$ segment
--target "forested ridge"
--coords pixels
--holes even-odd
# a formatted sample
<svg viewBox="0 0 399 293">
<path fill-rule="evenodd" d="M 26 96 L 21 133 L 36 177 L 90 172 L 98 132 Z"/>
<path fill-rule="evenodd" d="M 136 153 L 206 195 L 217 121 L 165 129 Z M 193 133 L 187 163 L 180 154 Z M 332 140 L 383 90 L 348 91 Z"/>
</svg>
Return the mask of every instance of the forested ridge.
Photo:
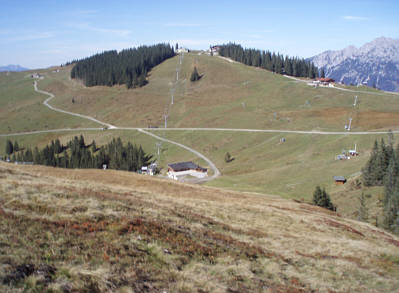
<svg viewBox="0 0 399 293">
<path fill-rule="evenodd" d="M 168 44 L 159 44 L 151 46 L 141 46 L 137 48 L 126 49 L 119 52 L 115 50 L 103 52 L 81 60 L 77 61 L 71 71 L 71 78 L 81 79 L 86 86 L 104 85 L 109 86 L 125 84 L 129 88 L 141 87 L 147 83 L 146 78 L 147 74 L 151 69 L 165 60 L 175 55 L 173 47 Z"/>
<path fill-rule="evenodd" d="M 6 144 L 6 152 L 12 161 L 23 162 L 32 162 L 35 164 L 58 167 L 69 168 L 102 168 L 105 163 L 109 169 L 113 169 L 131 171 L 137 171 L 150 163 L 152 156 L 145 153 L 140 145 L 139 147 L 129 142 L 125 145 L 120 138 L 114 139 L 105 146 L 97 147 L 95 141 L 90 144 L 86 145 L 83 135 L 79 137 L 75 136 L 72 140 L 68 142 L 65 146 L 60 143 L 59 138 L 39 150 L 36 146 L 33 150 L 29 148 L 26 149 L 16 148 L 17 142 L 12 143 L 9 139 Z"/>
<path fill-rule="evenodd" d="M 233 59 L 235 61 L 251 66 L 259 67 L 280 74 L 284 74 L 297 77 L 303 77 L 314 78 L 319 76 L 318 68 L 311 62 L 301 58 L 284 56 L 273 52 L 254 49 L 245 49 L 240 45 L 231 43 L 219 46 L 219 55 Z"/>
</svg>

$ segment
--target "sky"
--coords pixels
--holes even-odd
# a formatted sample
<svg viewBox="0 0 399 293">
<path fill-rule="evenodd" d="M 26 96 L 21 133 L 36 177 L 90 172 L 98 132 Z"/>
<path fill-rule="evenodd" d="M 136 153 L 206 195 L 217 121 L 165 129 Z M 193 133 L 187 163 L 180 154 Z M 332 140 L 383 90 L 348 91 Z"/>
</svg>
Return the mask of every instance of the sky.
<svg viewBox="0 0 399 293">
<path fill-rule="evenodd" d="M 207 49 L 211 45 L 234 42 L 246 47 L 272 51 L 291 56 L 310 57 L 327 50 L 339 50 L 351 45 L 358 47 L 380 36 L 399 39 L 399 0 L 386 1 L 382 0 L 366 1 L 359 0 L 333 1 L 294 1 L 218 0 L 176 1 L 154 0 L 138 1 L 96 0 L 76 1 L 51 0 L 44 1 L 0 0 L 0 65 L 17 64 L 33 69 L 59 65 L 75 59 L 87 57 L 106 50 L 119 50 L 144 45 L 150 45 L 164 42 L 193 49 Z"/>
</svg>

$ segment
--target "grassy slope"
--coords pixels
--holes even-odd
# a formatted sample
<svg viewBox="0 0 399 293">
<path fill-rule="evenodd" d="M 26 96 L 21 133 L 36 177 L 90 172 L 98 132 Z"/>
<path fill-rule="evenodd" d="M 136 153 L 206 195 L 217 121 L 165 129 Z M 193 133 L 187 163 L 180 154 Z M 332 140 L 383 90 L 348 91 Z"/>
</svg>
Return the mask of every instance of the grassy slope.
<svg viewBox="0 0 399 293">
<path fill-rule="evenodd" d="M 359 103 L 355 112 L 352 106 L 355 94 L 327 88 L 313 88 L 302 83 L 259 69 L 204 55 L 186 54 L 183 60 L 175 95 L 175 104 L 170 108 L 169 127 L 214 127 L 291 129 L 310 130 L 314 129 L 327 130 L 343 130 L 349 116 L 353 118 L 352 130 L 369 130 L 394 128 L 398 126 L 399 116 L 399 96 L 390 94 L 373 95 L 374 91 L 365 91 L 359 95 Z M 148 85 L 140 89 L 128 90 L 123 86 L 86 88 L 74 81 L 68 80 L 68 68 L 58 74 L 49 74 L 50 81 L 42 86 L 58 95 L 55 105 L 69 110 L 90 114 L 96 113 L 99 118 L 120 126 L 134 126 L 163 125 L 163 114 L 170 101 L 170 91 L 175 81 L 178 58 L 176 57 L 165 61 L 151 71 Z M 188 82 L 194 64 L 204 76 L 196 83 Z M 73 105 L 70 97 L 74 97 L 77 102 Z"/>
<path fill-rule="evenodd" d="M 352 110 L 353 94 L 326 88 L 314 89 L 306 85 L 266 71 L 213 57 L 186 53 L 181 68 L 179 81 L 176 86 L 175 103 L 170 109 L 168 125 L 179 127 L 210 127 L 342 130 L 349 116 L 353 117 L 353 130 L 389 128 L 397 126 L 399 109 L 398 96 L 388 94 L 375 96 L 375 90 L 368 90 L 363 94 L 358 94 L 359 100 L 357 111 Z M 347 196 L 353 197 L 358 193 L 333 184 L 332 176 L 341 175 L 349 177 L 358 172 L 365 163 L 374 139 L 382 136 L 330 136 L 265 134 L 193 132 L 156 133 L 189 145 L 210 157 L 222 171 L 223 176 L 208 184 L 233 189 L 272 193 L 287 197 L 310 199 L 315 186 L 319 184 L 327 188 L 328 192 L 337 195 L 338 209 L 346 215 L 353 215 L 358 201 L 354 200 L 349 204 L 340 198 Z M 58 73 L 47 70 L 41 72 L 46 79 L 39 81 L 39 87 L 55 93 L 57 97 L 51 103 L 61 108 L 90 115 L 120 126 L 136 126 L 163 125 L 162 116 L 170 100 L 170 90 L 173 86 L 178 57 L 165 61 L 151 71 L 148 85 L 140 89 L 128 90 L 123 86 L 86 88 L 78 82 L 68 79 L 71 67 L 61 68 Z M 23 108 L 24 104 L 32 95 L 31 79 L 20 75 L 4 75 L 0 78 L 5 93 L 15 93 L 21 103 L 13 102 L 16 106 L 21 107 L 20 114 L 13 119 L 13 111 L 3 111 L 0 118 L 18 124 L 17 130 L 36 129 L 35 123 L 47 123 L 51 120 L 51 126 L 72 126 L 71 121 L 76 119 L 86 126 L 91 126 L 91 122 L 60 114 L 52 113 L 52 119 L 41 115 L 40 111 L 50 112 L 40 104 L 44 97 L 37 96 L 37 110 L 30 114 L 31 108 Z M 196 159 L 192 155 L 173 146 L 165 144 L 160 166 L 164 167 L 171 162 Z M 129 132 L 117 132 L 125 141 L 134 137 L 135 142 L 144 146 L 147 152 L 155 153 L 155 140 Z M 334 161 L 334 157 L 344 149 L 353 148 L 354 142 L 358 144 L 362 156 L 350 161 Z M 24 145 L 43 145 L 58 135 L 51 134 L 15 138 Z M 91 134 L 87 141 L 94 138 L 98 144 L 109 141 L 112 132 Z M 203 76 L 201 80 L 191 84 L 188 79 L 195 64 Z M 236 159 L 227 165 L 223 159 L 228 150 Z M 379 192 L 373 191 L 372 206 L 376 205 Z M 0 153 L 4 152 L 5 138 L 0 138 Z M 286 137 L 287 143 L 279 144 L 280 137 Z M 29 116 L 34 123 L 26 123 L 25 118 Z M 80 133 L 70 134 L 60 134 L 62 138 Z"/>
<path fill-rule="evenodd" d="M 0 278 L 7 281 L 0 284 L 0 291 L 20 292 L 21 288 L 39 291 L 46 289 L 99 292 L 110 291 L 129 292 L 157 291 L 178 292 L 308 292 L 312 290 L 323 292 L 394 292 L 399 286 L 399 239 L 370 225 L 342 218 L 319 208 L 270 196 L 226 191 L 214 188 L 186 185 L 118 171 L 86 170 L 69 170 L 35 166 L 17 166 L 0 162 Z M 25 278 L 16 272 L 24 264 L 30 264 L 33 274 Z"/>
<path fill-rule="evenodd" d="M 225 133 L 213 132 L 172 132 L 165 133 L 167 138 L 178 141 L 195 148 L 210 158 L 218 167 L 222 173 L 222 176 L 206 184 L 209 185 L 243 191 L 249 191 L 276 194 L 286 198 L 292 198 L 301 199 L 310 202 L 316 185 L 321 185 L 333 196 L 333 200 L 338 206 L 338 211 L 347 216 L 355 216 L 358 206 L 358 202 L 356 198 L 358 191 L 352 190 L 350 183 L 344 186 L 334 184 L 333 176 L 344 176 L 351 181 L 358 178 L 360 169 L 365 165 L 369 155 L 369 150 L 373 145 L 375 139 L 379 139 L 385 136 L 372 136 L 359 135 L 355 136 L 337 135 L 328 136 L 318 135 L 239 133 L 229 132 Z M 344 161 L 336 161 L 335 156 L 345 150 L 353 148 L 356 142 L 360 156 Z M 373 189 L 366 192 L 371 194 L 370 205 L 373 214 L 377 213 L 373 207 L 379 202 L 379 195 L 382 191 Z M 232 162 L 227 163 L 223 160 L 227 151 L 235 158 Z M 280 139 L 285 137 L 286 143 L 280 143 Z M 346 195 L 350 200 L 345 201 Z"/>
<path fill-rule="evenodd" d="M 47 97 L 34 91 L 33 86 L 33 80 L 30 76 L 29 72 L 21 72 L 17 73 L 11 73 L 8 75 L 5 73 L 0 73 L 0 134 L 60 128 L 93 127 L 100 127 L 96 123 L 61 113 L 57 113 L 43 106 L 42 103 Z M 39 81 L 40 84 L 46 81 Z"/>
</svg>

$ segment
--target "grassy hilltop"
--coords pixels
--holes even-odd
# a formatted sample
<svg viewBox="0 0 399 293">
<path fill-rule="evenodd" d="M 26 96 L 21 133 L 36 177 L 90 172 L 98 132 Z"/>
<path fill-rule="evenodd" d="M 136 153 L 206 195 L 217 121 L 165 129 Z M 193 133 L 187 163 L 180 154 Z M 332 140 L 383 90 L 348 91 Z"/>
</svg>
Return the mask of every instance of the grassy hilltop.
<svg viewBox="0 0 399 293">
<path fill-rule="evenodd" d="M 399 287 L 399 239 L 371 225 L 343 218 L 324 209 L 275 197 L 251 193 L 240 193 L 213 188 L 182 184 L 118 171 L 57 169 L 40 166 L 16 166 L 0 162 L 0 280 L 0 291 L 19 292 L 24 289 L 28 292 L 51 290 L 55 292 L 71 291 L 100 292 L 274 292 L 394 292 Z"/>
<path fill-rule="evenodd" d="M 376 96 L 374 91 L 365 90 L 360 94 L 325 88 L 313 88 L 303 83 L 260 69 L 224 60 L 220 58 L 190 53 L 184 55 L 183 62 L 179 66 L 178 57 L 168 59 L 150 72 L 148 85 L 134 90 L 127 90 L 125 86 L 103 87 L 93 87 L 87 88 L 74 80 L 68 80 L 71 67 L 63 68 L 57 73 L 49 72 L 44 80 L 39 83 L 39 87 L 54 93 L 58 97 L 52 102 L 55 106 L 71 111 L 91 115 L 95 114 L 98 119 L 120 126 L 132 127 L 163 126 L 163 114 L 169 106 L 171 89 L 175 88 L 175 102 L 169 111 L 168 127 L 214 127 L 237 128 L 308 130 L 327 130 L 342 131 L 349 118 L 353 118 L 352 130 L 356 131 L 394 128 L 398 126 L 399 110 L 398 95 L 380 93 Z M 194 65 L 198 68 L 199 73 L 203 75 L 200 81 L 192 84 L 189 80 Z M 359 95 L 359 102 L 356 108 L 353 107 L 354 95 Z M 178 80 L 176 85 L 176 69 L 181 66 Z M 351 90 L 359 90 L 355 86 Z M 76 103 L 71 103 L 73 97 Z"/>
</svg>

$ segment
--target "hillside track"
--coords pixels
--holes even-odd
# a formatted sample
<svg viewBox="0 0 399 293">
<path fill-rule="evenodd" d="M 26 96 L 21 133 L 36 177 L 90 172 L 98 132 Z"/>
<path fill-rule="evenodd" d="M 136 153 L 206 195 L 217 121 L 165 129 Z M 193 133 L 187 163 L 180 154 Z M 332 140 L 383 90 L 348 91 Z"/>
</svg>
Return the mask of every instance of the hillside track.
<svg viewBox="0 0 399 293">
<path fill-rule="evenodd" d="M 202 154 L 195 150 L 189 147 L 174 141 L 160 137 L 156 135 L 144 130 L 140 128 L 120 128 L 111 124 L 104 122 L 89 116 L 67 111 L 54 107 L 49 104 L 49 101 L 55 97 L 55 95 L 49 92 L 44 91 L 37 88 L 37 81 L 35 81 L 33 86 L 35 91 L 42 94 L 49 96 L 43 103 L 45 106 L 54 111 L 75 116 L 93 121 L 106 127 L 110 130 L 133 130 L 138 131 L 145 134 L 153 137 L 159 140 L 167 142 L 178 146 L 191 152 L 207 162 L 213 171 L 213 175 L 209 177 L 196 181 L 196 183 L 201 183 L 213 180 L 222 174 L 220 172 L 214 163 L 208 158 Z M 0 134 L 0 137 L 10 136 L 25 135 L 41 133 L 61 132 L 70 131 L 105 130 L 103 128 L 78 128 L 74 129 L 59 129 L 38 131 L 26 132 L 10 134 Z"/>
<path fill-rule="evenodd" d="M 52 93 L 37 89 L 37 81 L 35 81 L 34 84 L 34 90 L 39 93 L 49 96 L 43 103 L 45 106 L 54 111 L 60 112 L 66 114 L 72 115 L 78 117 L 90 120 L 100 124 L 109 128 L 110 129 L 115 129 L 116 127 L 108 123 L 100 121 L 92 117 L 85 115 L 67 111 L 60 109 L 59 109 L 48 104 L 49 101 L 55 97 Z"/>
<path fill-rule="evenodd" d="M 159 140 L 173 144 L 185 149 L 193 153 L 199 157 L 207 162 L 213 171 L 213 175 L 202 179 L 196 180 L 196 183 L 202 183 L 208 181 L 210 181 L 216 178 L 221 175 L 221 173 L 213 162 L 205 156 L 197 151 L 189 147 L 184 145 L 165 138 L 163 138 L 145 130 L 139 128 L 138 131 L 145 134 L 149 135 Z"/>
<path fill-rule="evenodd" d="M 37 81 L 35 81 L 33 86 L 36 92 L 49 96 L 42 104 L 54 111 L 90 120 L 104 126 L 101 128 L 69 128 L 45 130 L 4 134 L 0 134 L 0 137 L 18 136 L 45 133 L 51 133 L 75 131 L 104 131 L 105 129 L 112 130 L 125 130 L 138 131 L 142 133 L 153 137 L 159 140 L 167 142 L 178 146 L 191 152 L 208 163 L 210 167 L 213 171 L 213 175 L 203 180 L 197 180 L 196 183 L 200 183 L 212 180 L 221 175 L 221 173 L 213 162 L 208 158 L 194 149 L 182 144 L 156 135 L 150 131 L 156 132 L 159 131 L 210 131 L 233 132 L 266 133 L 280 133 L 303 134 L 307 135 L 311 134 L 318 135 L 375 135 L 393 133 L 399 133 L 399 130 L 387 131 L 372 131 L 350 132 L 324 131 L 310 130 L 311 131 L 289 130 L 267 129 L 248 129 L 226 128 L 150 128 L 128 127 L 120 127 L 101 121 L 90 116 L 67 111 L 52 106 L 48 103 L 56 96 L 49 92 L 37 89 Z M 335 89 L 354 92 L 365 93 L 367 92 L 355 91 L 334 87 L 333 88 Z M 294 77 L 286 76 L 288 78 L 303 82 L 307 82 Z M 379 94 L 377 93 L 367 93 L 370 94 Z"/>
</svg>

